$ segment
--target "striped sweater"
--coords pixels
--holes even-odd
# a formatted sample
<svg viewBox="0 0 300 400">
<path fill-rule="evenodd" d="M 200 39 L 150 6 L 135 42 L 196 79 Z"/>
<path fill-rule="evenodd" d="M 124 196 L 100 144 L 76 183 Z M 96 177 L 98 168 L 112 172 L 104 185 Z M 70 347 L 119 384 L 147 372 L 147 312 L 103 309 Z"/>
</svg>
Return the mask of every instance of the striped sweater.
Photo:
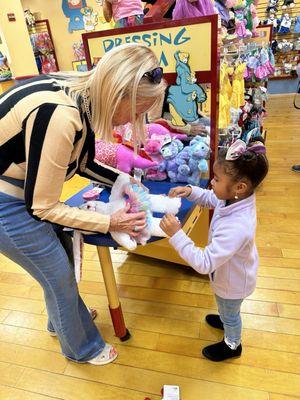
<svg viewBox="0 0 300 400">
<path fill-rule="evenodd" d="M 34 218 L 85 231 L 107 233 L 110 221 L 109 216 L 68 206 L 59 201 L 64 182 L 77 174 L 110 186 L 114 183 L 119 175 L 119 171 L 94 161 L 94 136 L 86 116 L 80 108 L 65 92 L 54 77 L 42 76 L 13 87 L 0 96 L 0 191 L 15 197 L 24 199 L 28 211 Z M 21 182 L 22 189 L 15 182 Z"/>
</svg>

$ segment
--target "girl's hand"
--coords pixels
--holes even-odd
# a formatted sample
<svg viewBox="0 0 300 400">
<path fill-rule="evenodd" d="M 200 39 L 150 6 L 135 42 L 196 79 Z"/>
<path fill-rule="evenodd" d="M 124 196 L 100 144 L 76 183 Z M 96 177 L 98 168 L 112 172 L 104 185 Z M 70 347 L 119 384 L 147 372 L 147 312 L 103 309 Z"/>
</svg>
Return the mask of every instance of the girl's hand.
<svg viewBox="0 0 300 400">
<path fill-rule="evenodd" d="M 146 213 L 144 212 L 132 213 L 128 213 L 130 206 L 128 203 L 125 208 L 121 209 L 110 216 L 110 222 L 109 231 L 123 232 L 128 234 L 132 237 L 137 237 L 143 229 L 147 226 L 146 219 Z"/>
<path fill-rule="evenodd" d="M 170 237 L 171 237 L 181 229 L 181 225 L 177 218 L 173 215 L 171 214 L 166 214 L 162 219 L 160 223 L 160 228 Z"/>
<path fill-rule="evenodd" d="M 177 197 L 185 198 L 189 196 L 191 194 L 192 190 L 192 188 L 188 186 L 182 186 L 184 187 L 179 186 L 174 188 L 173 188 L 169 190 L 168 196 L 172 198 Z"/>
</svg>

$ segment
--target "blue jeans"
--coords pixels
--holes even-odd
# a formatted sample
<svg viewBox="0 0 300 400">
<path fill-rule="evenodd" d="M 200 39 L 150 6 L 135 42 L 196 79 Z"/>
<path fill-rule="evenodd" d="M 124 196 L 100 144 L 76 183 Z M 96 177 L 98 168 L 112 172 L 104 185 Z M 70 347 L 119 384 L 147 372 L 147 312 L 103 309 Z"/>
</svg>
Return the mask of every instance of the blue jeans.
<svg viewBox="0 0 300 400">
<path fill-rule="evenodd" d="M 32 277 L 38 281 L 43 288 L 49 320 L 47 329 L 56 331 L 64 355 L 71 360 L 79 362 L 85 362 L 95 357 L 103 350 L 105 343 L 98 331 L 88 311 L 79 294 L 72 267 L 71 260 L 68 256 L 65 249 L 67 245 L 62 238 L 60 240 L 52 224 L 34 219 L 30 216 L 25 207 L 24 201 L 0 192 L 0 252 L 16 263 L 23 267 Z"/>
<path fill-rule="evenodd" d="M 224 327 L 224 339 L 226 344 L 232 349 L 236 349 L 241 342 L 241 337 L 242 323 L 240 314 L 240 310 L 243 299 L 224 299 L 216 295 L 215 295 L 218 307 L 220 318 L 223 323 Z"/>
</svg>

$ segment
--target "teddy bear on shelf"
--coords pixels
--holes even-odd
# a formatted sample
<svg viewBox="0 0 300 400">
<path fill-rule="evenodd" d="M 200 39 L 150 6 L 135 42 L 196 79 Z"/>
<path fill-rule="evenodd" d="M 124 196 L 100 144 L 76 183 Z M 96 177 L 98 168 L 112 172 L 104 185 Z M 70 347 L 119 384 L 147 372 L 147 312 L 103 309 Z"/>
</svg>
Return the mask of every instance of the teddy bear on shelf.
<svg viewBox="0 0 300 400">
<path fill-rule="evenodd" d="M 289 15 L 288 13 L 285 13 L 281 19 L 279 20 L 280 24 L 279 26 L 278 33 L 282 34 L 286 34 L 290 32 L 291 28 L 291 25 L 293 20 Z"/>
<path fill-rule="evenodd" d="M 210 152 L 210 148 L 209 143 L 206 138 L 198 136 L 193 139 L 188 146 L 185 147 L 182 152 L 180 152 L 177 158 L 177 163 L 179 164 L 177 178 L 179 182 L 186 182 L 193 185 L 198 186 L 202 175 L 208 172 L 208 167 L 207 160 L 209 157 Z"/>
<path fill-rule="evenodd" d="M 113 167 L 118 169 L 123 172 L 129 173 L 135 168 L 139 168 L 143 170 L 149 168 L 157 166 L 158 164 L 157 162 L 152 160 L 145 152 L 140 152 L 143 156 L 134 154 L 133 149 L 121 144 L 115 143 L 110 143 L 100 139 L 95 139 L 95 160 L 102 163 Z"/>
<path fill-rule="evenodd" d="M 238 38 L 243 38 L 252 37 L 252 32 L 248 29 L 246 27 L 247 22 L 246 15 L 246 4 L 244 0 L 240 2 L 239 2 L 237 6 L 234 7 L 235 19 L 235 27 L 236 25 L 235 34 L 236 34 Z"/>
<path fill-rule="evenodd" d="M 278 22 L 276 17 L 275 14 L 271 13 L 270 14 L 267 20 L 264 21 L 264 23 L 268 25 L 272 25 L 273 26 L 272 30 L 274 34 L 275 32 L 276 34 L 278 26 Z"/>
<path fill-rule="evenodd" d="M 145 178 L 146 180 L 157 181 L 162 181 L 166 179 L 168 174 L 164 171 L 160 171 L 158 167 L 163 161 L 164 160 L 162 156 L 160 151 L 161 151 L 162 144 L 163 142 L 160 135 L 157 135 L 153 134 L 151 138 L 146 140 L 144 147 L 145 152 L 151 157 L 151 159 L 157 163 L 157 167 L 152 168 L 148 168 L 145 172 Z"/>
<path fill-rule="evenodd" d="M 293 8 L 295 5 L 295 1 L 293 0 L 284 0 L 282 5 L 281 7 L 282 9 Z"/>
<path fill-rule="evenodd" d="M 163 158 L 163 162 L 159 165 L 158 169 L 162 172 L 166 171 L 169 178 L 171 182 L 177 182 L 178 164 L 176 161 L 177 156 L 181 152 L 184 147 L 183 143 L 177 139 L 172 139 L 170 136 L 165 138 L 165 140 L 160 151 Z"/>
<path fill-rule="evenodd" d="M 275 14 L 278 10 L 278 4 L 279 0 L 269 0 L 269 3 L 267 7 L 266 12 L 270 14 Z"/>
<path fill-rule="evenodd" d="M 162 195 L 153 195 L 143 186 L 129 181 L 129 176 L 125 174 L 121 174 L 117 179 L 112 188 L 108 203 L 97 201 L 90 201 L 83 204 L 80 208 L 109 215 L 125 207 L 129 204 L 130 208 L 128 212 L 135 212 L 144 211 L 146 214 L 146 221 L 147 225 L 140 233 L 138 237 L 134 238 L 128 234 L 123 232 L 111 232 L 112 238 L 121 246 L 131 251 L 135 250 L 138 244 L 145 245 L 151 236 L 166 237 L 166 235 L 159 226 L 161 218 L 153 217 L 153 212 L 162 213 L 170 213 L 176 215 L 181 207 L 181 198 L 172 198 Z"/>
</svg>

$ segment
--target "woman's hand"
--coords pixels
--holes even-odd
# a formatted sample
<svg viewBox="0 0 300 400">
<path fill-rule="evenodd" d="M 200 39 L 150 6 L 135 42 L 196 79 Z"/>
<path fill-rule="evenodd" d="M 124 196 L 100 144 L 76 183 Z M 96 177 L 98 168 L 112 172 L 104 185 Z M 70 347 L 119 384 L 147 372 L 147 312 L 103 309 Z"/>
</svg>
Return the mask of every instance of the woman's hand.
<svg viewBox="0 0 300 400">
<path fill-rule="evenodd" d="M 123 232 L 128 234 L 132 237 L 138 236 L 143 229 L 147 226 L 146 219 L 146 213 L 144 212 L 132 213 L 128 213 L 130 206 L 128 203 L 125 208 L 121 209 L 110 216 L 110 222 L 109 231 Z"/>
<path fill-rule="evenodd" d="M 170 198 L 179 197 L 184 198 L 188 197 L 191 193 L 192 192 L 192 188 L 188 186 L 182 186 L 184 187 L 179 186 L 174 188 L 173 188 L 169 191 L 168 195 Z"/>
<path fill-rule="evenodd" d="M 160 223 L 160 228 L 170 237 L 171 237 L 181 229 L 181 225 L 178 219 L 172 214 L 166 214 L 162 219 Z"/>
</svg>

